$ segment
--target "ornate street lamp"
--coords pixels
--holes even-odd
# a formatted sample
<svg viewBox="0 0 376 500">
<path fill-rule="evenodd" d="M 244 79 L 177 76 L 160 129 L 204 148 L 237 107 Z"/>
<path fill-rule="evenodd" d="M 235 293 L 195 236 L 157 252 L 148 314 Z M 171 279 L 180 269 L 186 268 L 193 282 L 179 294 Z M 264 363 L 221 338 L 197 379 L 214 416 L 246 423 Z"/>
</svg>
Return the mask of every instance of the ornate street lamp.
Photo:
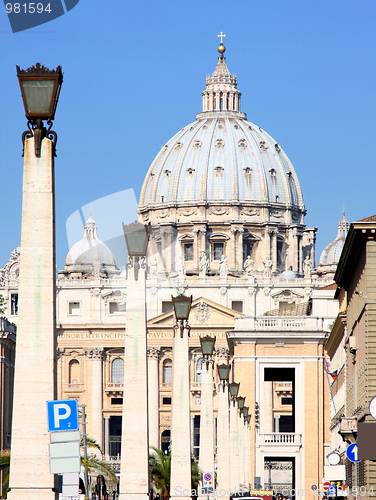
<svg viewBox="0 0 376 500">
<path fill-rule="evenodd" d="M 146 254 L 149 236 L 149 229 L 147 225 L 142 224 L 136 220 L 128 225 L 122 224 L 130 263 L 126 266 L 134 267 L 135 275 L 135 279 L 138 280 L 139 259 L 143 259 Z M 142 261 L 141 266 L 146 269 L 145 265 Z"/>
<path fill-rule="evenodd" d="M 206 361 L 206 368 L 208 371 L 209 365 L 210 362 L 214 363 L 213 362 L 212 357 L 216 340 L 216 337 L 214 337 L 206 336 L 202 338 L 200 337 L 201 350 Z"/>
<path fill-rule="evenodd" d="M 248 417 L 249 409 L 249 407 L 245 406 L 243 406 L 242 410 L 241 408 L 241 413 L 242 413 L 244 417 Z"/>
<path fill-rule="evenodd" d="M 26 118 L 28 119 L 28 130 L 23 133 L 22 137 L 23 145 L 26 138 L 34 137 L 34 150 L 36 156 L 40 156 L 41 148 L 41 142 L 44 137 L 48 137 L 53 143 L 55 153 L 57 134 L 51 129 L 54 118 L 63 78 L 62 68 L 59 66 L 54 70 L 50 70 L 39 63 L 25 70 L 21 70 L 17 65 L 17 74 L 21 90 L 25 111 Z M 43 120 L 47 120 L 48 130 L 43 125 Z"/>
<path fill-rule="evenodd" d="M 128 225 L 122 224 L 128 252 L 129 257 L 144 257 L 146 254 L 147 247 L 149 236 L 149 229 L 147 225 L 142 224 L 136 220 Z"/>
<path fill-rule="evenodd" d="M 188 319 L 191 307 L 192 301 L 192 296 L 189 297 L 181 294 L 176 297 L 172 297 L 172 301 L 176 319 L 178 323 L 174 327 L 174 337 L 176 328 L 180 328 L 180 334 L 183 339 L 183 332 L 185 327 L 188 331 L 188 337 L 190 337 L 190 327 L 188 324 Z"/>
<path fill-rule="evenodd" d="M 217 369 L 219 378 L 223 388 L 223 392 L 225 392 L 225 386 L 227 381 L 228 383 L 229 377 L 230 365 L 224 364 L 220 364 L 222 365 L 217 365 Z"/>
<path fill-rule="evenodd" d="M 244 421 L 248 424 L 250 423 L 251 415 L 248 414 L 248 415 L 244 417 Z"/>
<path fill-rule="evenodd" d="M 237 383 L 233 382 L 229 384 L 229 393 L 232 400 L 235 401 L 237 397 L 239 389 L 240 383 Z"/>
<path fill-rule="evenodd" d="M 240 397 L 240 396 L 236 398 L 236 400 L 238 404 L 238 409 L 242 409 L 244 407 L 245 401 L 245 397 Z"/>
</svg>

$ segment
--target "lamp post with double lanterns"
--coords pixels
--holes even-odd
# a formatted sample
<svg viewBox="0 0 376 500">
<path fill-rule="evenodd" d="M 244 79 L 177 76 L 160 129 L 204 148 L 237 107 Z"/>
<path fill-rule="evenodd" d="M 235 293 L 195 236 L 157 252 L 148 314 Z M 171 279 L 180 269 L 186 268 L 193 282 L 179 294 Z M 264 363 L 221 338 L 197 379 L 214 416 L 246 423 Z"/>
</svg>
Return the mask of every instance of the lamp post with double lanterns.
<svg viewBox="0 0 376 500">
<path fill-rule="evenodd" d="M 229 497 L 227 493 L 230 489 L 230 442 L 229 419 L 229 379 L 230 365 L 224 363 L 217 366 L 217 370 L 220 381 L 218 389 L 218 408 L 217 431 L 217 498 L 222 500 Z M 238 384 L 236 384 L 237 388 L 238 390 Z"/>
<path fill-rule="evenodd" d="M 190 333 L 190 327 L 188 323 L 188 319 L 192 302 L 192 296 L 190 297 L 181 294 L 176 297 L 172 297 L 172 301 L 176 319 L 176 323 L 174 327 L 173 350 L 172 381 L 172 399 L 171 442 L 171 465 L 170 498 L 182 500 L 190 500 L 191 496 L 191 460 L 190 437 L 190 398 L 189 375 L 189 345 L 188 340 Z"/>
<path fill-rule="evenodd" d="M 200 338 L 200 343 L 203 356 L 205 360 L 205 366 L 202 367 L 201 390 L 200 431 L 200 440 L 199 467 L 203 474 L 210 473 L 214 479 L 214 424 L 213 401 L 213 355 L 216 337 L 206 336 Z M 214 494 L 214 481 L 213 486 L 205 489 L 201 488 L 199 497 L 205 498 L 210 494 Z"/>
<path fill-rule="evenodd" d="M 24 151 L 23 199 L 21 236 L 18 316 L 11 446 L 12 452 L 12 465 L 10 473 L 10 490 L 8 498 L 12 500 L 45 500 L 55 499 L 55 478 L 49 467 L 49 437 L 46 417 L 46 401 L 56 400 L 56 342 L 55 319 L 56 302 L 55 293 L 55 227 L 54 160 L 56 133 L 51 130 L 63 77 L 60 65 L 55 71 L 38 64 L 22 71 L 17 65 L 17 73 L 28 123 L 28 131 L 22 134 Z M 50 129 L 44 129 L 43 120 L 47 120 Z"/>
<path fill-rule="evenodd" d="M 122 224 L 128 252 L 127 277 L 127 302 L 124 365 L 123 407 L 122 416 L 122 444 L 119 499 L 124 500 L 132 499 L 149 500 L 149 451 L 148 428 L 148 408 L 147 351 L 146 283 L 146 269 L 145 258 L 149 234 L 147 226 L 136 221 L 128 225 Z"/>
</svg>

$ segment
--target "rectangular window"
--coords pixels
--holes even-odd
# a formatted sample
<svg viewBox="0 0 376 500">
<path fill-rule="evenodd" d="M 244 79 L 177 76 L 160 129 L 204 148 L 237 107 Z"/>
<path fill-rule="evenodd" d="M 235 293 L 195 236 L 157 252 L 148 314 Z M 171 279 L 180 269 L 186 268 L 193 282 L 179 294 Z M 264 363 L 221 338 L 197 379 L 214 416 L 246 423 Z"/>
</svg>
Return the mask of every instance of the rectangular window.
<svg viewBox="0 0 376 500">
<path fill-rule="evenodd" d="M 214 243 L 213 246 L 213 260 L 217 260 L 220 261 L 222 256 L 224 253 L 224 244 L 222 243 Z"/>
<path fill-rule="evenodd" d="M 124 304 L 119 304 L 116 302 L 110 302 L 109 305 L 109 314 L 111 315 L 115 314 L 124 313 L 126 310 L 126 305 Z"/>
<path fill-rule="evenodd" d="M 80 303 L 78 302 L 69 302 L 69 315 L 79 316 L 80 314 Z"/>
<path fill-rule="evenodd" d="M 171 397 L 163 397 L 163 405 L 171 405 Z"/>
<path fill-rule="evenodd" d="M 232 306 L 231 308 L 235 311 L 242 313 L 243 311 L 243 301 L 232 301 Z"/>
<path fill-rule="evenodd" d="M 185 261 L 192 261 L 193 259 L 193 244 L 189 243 L 185 243 L 183 246 L 184 258 Z"/>
<path fill-rule="evenodd" d="M 111 404 L 114 405 L 122 405 L 123 403 L 123 398 L 111 398 Z"/>
<path fill-rule="evenodd" d="M 18 313 L 18 294 L 11 294 L 11 315 L 17 315 Z"/>
<path fill-rule="evenodd" d="M 162 301 L 162 313 L 165 313 L 170 311 L 174 309 L 173 308 L 172 301 Z"/>
<path fill-rule="evenodd" d="M 283 397 L 281 399 L 281 404 L 284 405 L 292 405 L 293 403 L 293 398 Z"/>
<path fill-rule="evenodd" d="M 247 260 L 246 259 L 249 255 L 252 259 L 253 242 L 244 242 L 243 245 L 243 260 Z"/>
<path fill-rule="evenodd" d="M 166 384 L 171 384 L 172 382 L 172 365 L 164 365 L 163 368 L 163 383 Z"/>
</svg>

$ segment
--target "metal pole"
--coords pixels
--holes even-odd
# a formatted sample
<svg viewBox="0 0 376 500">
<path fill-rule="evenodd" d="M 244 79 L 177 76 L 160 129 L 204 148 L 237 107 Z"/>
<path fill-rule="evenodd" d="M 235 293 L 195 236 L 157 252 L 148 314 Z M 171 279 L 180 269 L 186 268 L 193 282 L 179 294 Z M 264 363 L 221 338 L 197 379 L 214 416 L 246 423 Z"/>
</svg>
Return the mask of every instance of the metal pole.
<svg viewBox="0 0 376 500">
<path fill-rule="evenodd" d="M 82 410 L 82 427 L 83 439 L 84 457 L 85 463 L 87 460 L 87 442 L 86 423 L 87 425 L 86 419 L 86 415 L 85 411 L 86 405 L 82 404 L 84 405 L 78 405 Z M 89 498 L 88 487 L 88 472 L 85 466 L 84 469 L 84 475 L 85 495 L 85 499 Z"/>
<path fill-rule="evenodd" d="M 358 500 L 358 462 L 355 462 L 355 488 L 356 490 L 355 499 Z M 357 455 L 356 458 L 358 458 Z"/>
</svg>

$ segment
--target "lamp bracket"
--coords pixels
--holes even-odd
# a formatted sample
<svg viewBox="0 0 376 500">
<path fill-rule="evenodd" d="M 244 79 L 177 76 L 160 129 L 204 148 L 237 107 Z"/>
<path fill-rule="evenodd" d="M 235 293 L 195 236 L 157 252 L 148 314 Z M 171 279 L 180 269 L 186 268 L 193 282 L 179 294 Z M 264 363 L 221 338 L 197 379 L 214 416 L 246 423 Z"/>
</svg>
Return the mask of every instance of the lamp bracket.
<svg viewBox="0 0 376 500">
<path fill-rule="evenodd" d="M 57 135 L 55 131 L 51 130 L 53 123 L 51 119 L 46 120 L 49 126 L 47 130 L 43 125 L 43 121 L 40 119 L 36 120 L 30 120 L 27 122 L 28 130 L 23 132 L 22 137 L 23 150 L 22 151 L 22 158 L 24 155 L 25 140 L 34 137 L 34 150 L 35 156 L 39 157 L 41 153 L 41 144 L 42 140 L 46 137 L 52 142 L 53 149 L 53 156 L 56 157 L 57 156 L 56 151 Z"/>
<path fill-rule="evenodd" d="M 184 329 L 188 330 L 187 331 L 188 337 L 190 337 L 190 332 L 191 328 L 187 320 L 177 320 L 179 321 L 174 325 L 173 326 L 174 334 L 173 336 L 175 337 L 176 330 L 180 329 L 180 335 L 182 339 L 183 337 Z"/>
</svg>

